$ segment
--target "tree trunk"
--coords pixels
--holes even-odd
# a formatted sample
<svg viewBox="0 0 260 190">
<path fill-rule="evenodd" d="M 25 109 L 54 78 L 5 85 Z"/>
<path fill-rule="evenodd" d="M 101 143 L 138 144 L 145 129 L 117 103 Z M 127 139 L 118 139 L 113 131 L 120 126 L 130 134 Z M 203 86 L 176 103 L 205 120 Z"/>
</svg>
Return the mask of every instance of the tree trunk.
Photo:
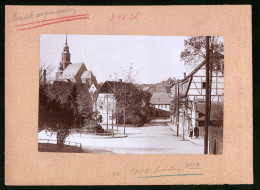
<svg viewBox="0 0 260 190">
<path fill-rule="evenodd" d="M 57 133 L 57 147 L 59 152 L 63 150 L 64 149 L 64 145 L 66 137 L 68 136 L 69 132 L 68 130 L 59 130 Z"/>
<path fill-rule="evenodd" d="M 124 134 L 125 136 L 125 132 L 126 122 L 126 111 L 124 107 Z"/>
</svg>

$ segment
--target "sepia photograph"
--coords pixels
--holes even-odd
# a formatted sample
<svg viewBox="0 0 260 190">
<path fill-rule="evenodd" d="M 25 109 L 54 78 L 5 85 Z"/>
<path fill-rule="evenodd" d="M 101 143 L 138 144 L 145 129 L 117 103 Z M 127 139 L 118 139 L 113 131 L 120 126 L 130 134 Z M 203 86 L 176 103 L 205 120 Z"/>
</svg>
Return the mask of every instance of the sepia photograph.
<svg viewBox="0 0 260 190">
<path fill-rule="evenodd" d="M 224 74 L 224 38 L 220 36 L 152 36 L 130 35 L 87 35 L 65 34 L 40 34 L 39 85 L 38 142 L 38 152 L 113 154 L 209 154 L 216 155 L 223 154 Z"/>
</svg>

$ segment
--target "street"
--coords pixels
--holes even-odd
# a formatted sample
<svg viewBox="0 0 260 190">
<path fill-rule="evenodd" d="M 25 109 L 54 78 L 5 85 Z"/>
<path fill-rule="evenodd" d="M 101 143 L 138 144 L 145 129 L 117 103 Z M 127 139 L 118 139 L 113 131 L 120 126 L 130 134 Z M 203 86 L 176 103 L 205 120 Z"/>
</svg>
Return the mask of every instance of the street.
<svg viewBox="0 0 260 190">
<path fill-rule="evenodd" d="M 170 120 L 160 119 L 156 119 L 145 125 L 141 127 L 126 127 L 126 133 L 129 137 L 117 138 L 113 138 L 110 136 L 101 136 L 85 134 L 81 134 L 75 133 L 68 136 L 66 140 L 73 142 L 81 143 L 83 150 L 89 153 L 97 153 L 120 154 L 203 154 L 203 146 L 195 144 L 189 141 L 182 141 L 182 137 L 176 136 L 167 124 Z M 51 137 L 47 137 L 45 132 L 41 132 L 41 135 L 39 132 L 39 138 L 43 138 L 46 139 Z M 119 132 L 123 134 L 123 127 L 119 127 Z M 55 140 L 55 134 L 50 138 Z"/>
</svg>

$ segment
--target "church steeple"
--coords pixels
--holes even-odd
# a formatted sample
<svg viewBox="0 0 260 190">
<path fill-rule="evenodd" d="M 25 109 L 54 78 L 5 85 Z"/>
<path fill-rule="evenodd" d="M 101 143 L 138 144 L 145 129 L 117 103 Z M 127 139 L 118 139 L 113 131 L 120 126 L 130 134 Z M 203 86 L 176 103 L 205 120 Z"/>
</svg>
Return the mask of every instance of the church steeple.
<svg viewBox="0 0 260 190">
<path fill-rule="evenodd" d="M 63 51 L 61 56 L 61 60 L 59 70 L 63 71 L 70 63 L 71 65 L 70 58 L 69 47 L 67 41 L 67 35 L 66 33 L 66 38 L 65 45 L 63 49 Z"/>
</svg>

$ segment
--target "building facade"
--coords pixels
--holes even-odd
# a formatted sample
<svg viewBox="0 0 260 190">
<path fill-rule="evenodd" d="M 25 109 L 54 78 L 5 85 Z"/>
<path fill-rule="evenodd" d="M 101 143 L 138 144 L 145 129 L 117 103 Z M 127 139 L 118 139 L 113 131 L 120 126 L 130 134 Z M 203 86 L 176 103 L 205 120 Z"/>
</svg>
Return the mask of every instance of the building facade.
<svg viewBox="0 0 260 190">
<path fill-rule="evenodd" d="M 200 133 L 203 137 L 204 130 L 205 112 L 206 90 L 206 66 L 204 61 L 194 69 L 188 76 L 184 75 L 184 79 L 178 81 L 174 83 L 171 89 L 172 98 L 177 98 L 179 93 L 179 98 L 180 102 L 179 107 L 179 124 L 185 126 L 185 131 L 189 131 L 189 127 L 192 125 L 194 127 L 196 126 L 201 128 Z M 212 73 L 211 90 L 210 98 L 211 102 L 211 107 L 212 113 L 217 111 L 214 109 L 223 109 L 224 97 L 224 73 L 223 68 L 213 69 Z M 177 118 L 175 116 L 174 122 L 177 122 Z M 210 119 L 214 120 L 214 114 Z"/>
<path fill-rule="evenodd" d="M 120 81 L 119 82 L 115 81 L 106 81 L 101 87 L 98 91 L 97 97 L 94 110 L 96 112 L 97 118 L 98 121 L 103 124 L 115 124 L 117 119 L 115 113 L 116 113 L 117 105 L 115 97 L 115 90 L 120 86 L 127 84 Z"/>
<path fill-rule="evenodd" d="M 96 89 L 97 86 L 97 82 L 96 78 L 93 74 L 92 71 L 87 70 L 87 69 L 86 65 L 82 62 L 83 63 L 76 63 L 72 64 L 70 59 L 71 57 L 71 55 L 69 51 L 69 47 L 67 41 L 67 35 L 66 38 L 65 45 L 61 54 L 61 60 L 59 65 L 58 70 L 56 73 L 56 81 L 70 82 L 73 83 L 81 83 L 88 84 L 86 85 L 90 88 L 93 84 L 94 85 Z"/>
<path fill-rule="evenodd" d="M 171 99 L 171 95 L 170 93 L 156 92 L 152 95 L 150 102 L 150 104 L 152 108 L 152 116 L 157 117 L 163 116 L 168 117 L 170 116 L 170 109 Z"/>
</svg>

